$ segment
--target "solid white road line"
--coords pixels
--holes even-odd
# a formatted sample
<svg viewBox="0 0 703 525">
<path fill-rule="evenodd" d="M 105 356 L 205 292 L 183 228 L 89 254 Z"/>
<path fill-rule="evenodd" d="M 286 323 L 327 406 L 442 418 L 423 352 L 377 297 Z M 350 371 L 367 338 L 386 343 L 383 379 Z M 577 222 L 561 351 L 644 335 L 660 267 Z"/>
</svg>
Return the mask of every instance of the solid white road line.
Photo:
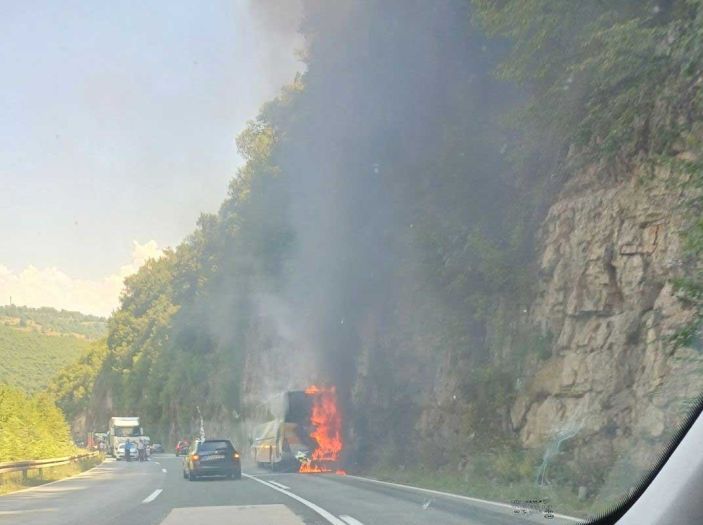
<svg viewBox="0 0 703 525">
<path fill-rule="evenodd" d="M 388 486 L 391 486 L 403 489 L 408 489 L 419 492 L 449 497 L 461 500 L 491 505 L 508 509 L 514 509 L 513 505 L 477 498 L 424 488 L 384 481 L 352 475 L 347 475 L 345 477 Z M 554 513 L 554 516 L 563 519 L 573 521 L 581 524 L 584 520 L 571 516 Z"/>
<path fill-rule="evenodd" d="M 160 494 L 163 490 L 164 489 L 157 489 L 141 502 L 144 503 L 149 503 L 155 500 Z"/>
<path fill-rule="evenodd" d="M 275 485 L 280 488 L 286 490 L 290 490 L 290 487 L 284 485 L 280 483 L 275 481 L 269 480 L 268 482 Z"/>
<path fill-rule="evenodd" d="M 303 504 L 318 514 L 333 525 L 349 525 L 331 513 L 317 505 L 285 489 L 279 487 L 256 477 L 246 474 L 242 474 L 243 476 L 253 480 L 281 493 Z"/>
<path fill-rule="evenodd" d="M 167 473 L 167 469 L 163 468 L 161 469 L 163 473 Z"/>
<path fill-rule="evenodd" d="M 348 525 L 363 525 L 363 523 L 356 519 L 350 516 L 346 515 L 340 515 L 340 518 L 345 521 Z"/>
</svg>

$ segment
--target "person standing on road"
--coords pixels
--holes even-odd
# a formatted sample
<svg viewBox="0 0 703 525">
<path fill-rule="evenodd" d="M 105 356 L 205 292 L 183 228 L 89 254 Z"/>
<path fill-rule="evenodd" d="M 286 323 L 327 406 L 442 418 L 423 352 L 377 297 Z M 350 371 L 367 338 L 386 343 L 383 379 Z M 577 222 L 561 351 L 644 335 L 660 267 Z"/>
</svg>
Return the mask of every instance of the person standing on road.
<svg viewBox="0 0 703 525">
<path fill-rule="evenodd" d="M 146 451 L 145 444 L 143 439 L 139 439 L 137 443 L 138 459 L 141 462 L 145 461 L 146 457 Z"/>
<path fill-rule="evenodd" d="M 125 447 L 124 448 L 125 452 L 124 457 L 127 462 L 131 461 L 131 449 L 132 445 L 129 439 L 127 439 L 125 443 Z"/>
</svg>

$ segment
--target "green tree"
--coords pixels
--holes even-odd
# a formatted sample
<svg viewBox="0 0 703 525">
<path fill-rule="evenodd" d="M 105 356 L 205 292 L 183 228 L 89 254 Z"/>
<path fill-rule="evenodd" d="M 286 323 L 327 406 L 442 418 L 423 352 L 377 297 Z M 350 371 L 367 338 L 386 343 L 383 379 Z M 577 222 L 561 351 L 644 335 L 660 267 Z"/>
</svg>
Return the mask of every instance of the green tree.
<svg viewBox="0 0 703 525">
<path fill-rule="evenodd" d="M 31 396 L 5 385 L 0 385 L 0 462 L 27 459 L 38 459 L 60 457 L 74 453 L 76 450 L 70 437 L 70 431 L 61 411 L 54 404 L 50 397 L 44 394 L 38 394 Z"/>
</svg>

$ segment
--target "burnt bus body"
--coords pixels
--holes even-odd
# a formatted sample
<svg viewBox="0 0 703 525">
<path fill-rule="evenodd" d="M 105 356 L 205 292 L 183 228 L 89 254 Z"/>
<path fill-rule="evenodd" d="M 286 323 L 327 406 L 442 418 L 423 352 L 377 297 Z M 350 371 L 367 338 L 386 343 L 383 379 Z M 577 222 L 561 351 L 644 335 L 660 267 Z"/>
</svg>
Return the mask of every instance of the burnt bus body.
<svg viewBox="0 0 703 525">
<path fill-rule="evenodd" d="M 286 391 L 271 397 L 268 402 L 260 406 L 257 411 L 257 419 L 262 422 L 254 426 L 251 437 L 251 453 L 258 466 L 269 468 L 276 471 L 298 471 L 300 467 L 300 459 L 309 457 L 315 445 L 314 441 L 309 437 L 312 430 L 310 419 L 314 395 L 306 394 L 303 390 L 298 391 Z"/>
</svg>

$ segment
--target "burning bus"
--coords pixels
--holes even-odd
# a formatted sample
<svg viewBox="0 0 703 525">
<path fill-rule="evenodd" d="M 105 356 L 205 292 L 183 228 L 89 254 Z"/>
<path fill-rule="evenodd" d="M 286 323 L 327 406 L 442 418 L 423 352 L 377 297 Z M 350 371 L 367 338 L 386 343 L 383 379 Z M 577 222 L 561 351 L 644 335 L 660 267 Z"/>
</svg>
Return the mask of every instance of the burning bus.
<svg viewBox="0 0 703 525">
<path fill-rule="evenodd" d="M 259 467 L 269 467 L 273 470 L 286 470 L 293 471 L 298 470 L 300 464 L 297 458 L 303 455 L 310 454 L 315 445 L 309 437 L 311 431 L 309 418 L 311 407 L 311 399 L 302 391 L 288 391 L 271 397 L 267 402 L 259 407 L 256 414 L 259 421 L 268 420 L 255 426 L 251 435 L 252 449 L 252 456 Z"/>
<path fill-rule="evenodd" d="M 267 414 L 269 420 L 255 426 L 251 437 L 252 455 L 258 466 L 279 470 L 307 472 L 327 472 L 336 470 L 342 448 L 341 415 L 337 405 L 336 392 L 334 388 L 312 386 L 303 391 L 287 391 L 273 397 L 259 409 L 260 415 Z"/>
</svg>

